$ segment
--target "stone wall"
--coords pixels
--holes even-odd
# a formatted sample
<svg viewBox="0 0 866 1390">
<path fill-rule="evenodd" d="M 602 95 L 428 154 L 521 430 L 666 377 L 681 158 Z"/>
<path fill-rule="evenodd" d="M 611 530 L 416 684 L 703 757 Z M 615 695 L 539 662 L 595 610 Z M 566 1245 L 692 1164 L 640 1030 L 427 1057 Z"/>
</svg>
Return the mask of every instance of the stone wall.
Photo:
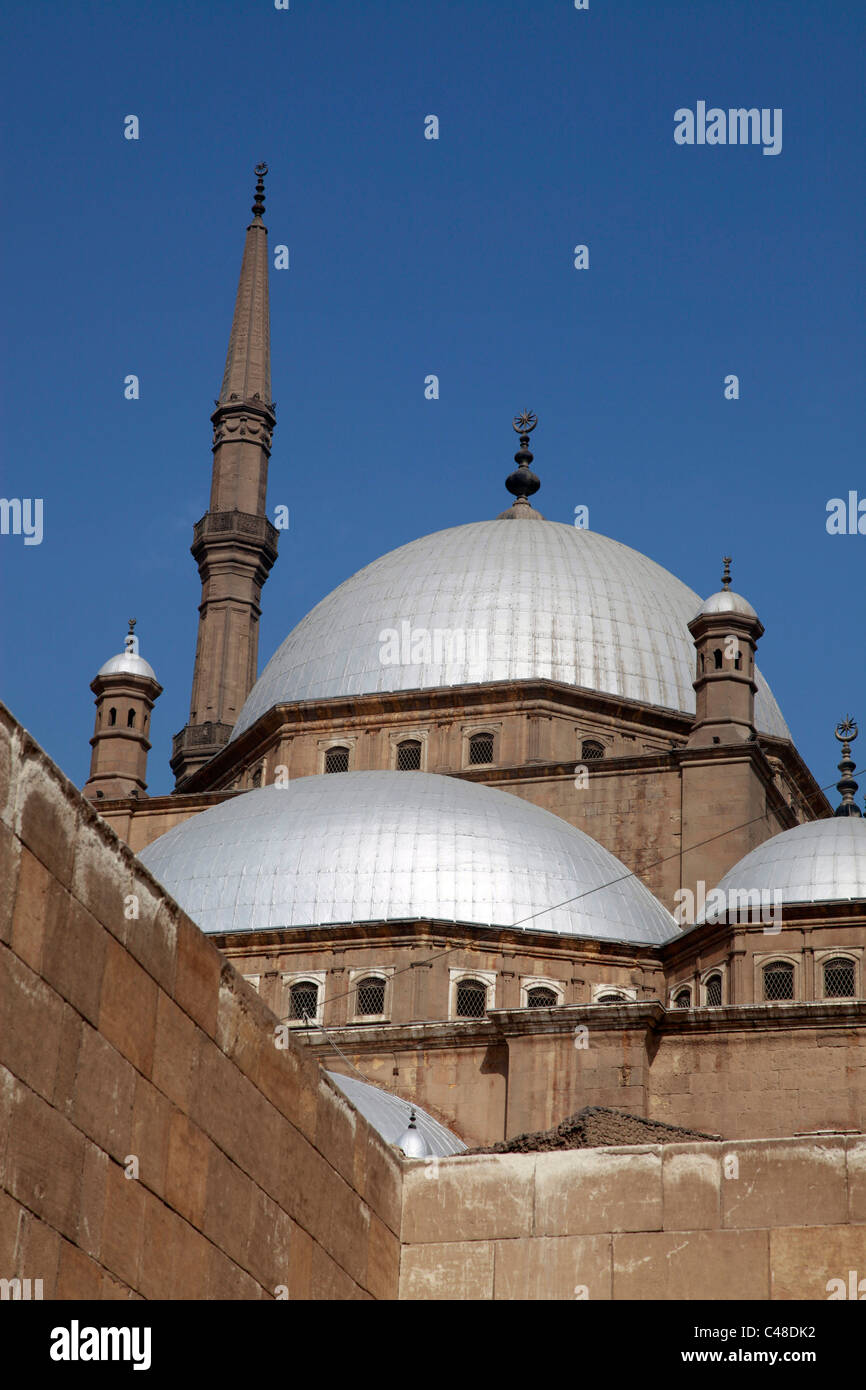
<svg viewBox="0 0 866 1390">
<path fill-rule="evenodd" d="M 401 1160 L 290 1039 L 284 1051 L 275 1047 L 274 1016 L 207 938 L 162 893 L 134 856 L 0 705 L 0 1163 L 0 1278 L 42 1279 L 44 1298 L 395 1298 L 399 1264 Z"/>
<path fill-rule="evenodd" d="M 863 1276 L 866 1253 L 866 1135 L 816 1139 L 684 1144 L 412 1161 L 404 1177 L 401 1299 L 780 1300 L 825 1300 L 829 1279 L 848 1281 L 851 1269 Z"/>
</svg>

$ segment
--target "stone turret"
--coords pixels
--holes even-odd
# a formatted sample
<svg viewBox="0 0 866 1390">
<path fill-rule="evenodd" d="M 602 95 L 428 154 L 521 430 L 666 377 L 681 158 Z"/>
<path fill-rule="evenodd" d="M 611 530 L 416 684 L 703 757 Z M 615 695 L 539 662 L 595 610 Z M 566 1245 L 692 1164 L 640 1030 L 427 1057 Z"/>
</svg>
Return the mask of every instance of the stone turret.
<svg viewBox="0 0 866 1390">
<path fill-rule="evenodd" d="M 91 739 L 92 753 L 90 774 L 82 793 L 92 801 L 146 795 L 146 764 L 151 745 L 149 741 L 150 721 L 153 705 L 163 691 L 150 664 L 139 655 L 134 618 L 130 620 L 123 652 L 113 657 L 102 666 L 90 686 L 96 696 L 97 713 L 94 734 Z"/>
</svg>

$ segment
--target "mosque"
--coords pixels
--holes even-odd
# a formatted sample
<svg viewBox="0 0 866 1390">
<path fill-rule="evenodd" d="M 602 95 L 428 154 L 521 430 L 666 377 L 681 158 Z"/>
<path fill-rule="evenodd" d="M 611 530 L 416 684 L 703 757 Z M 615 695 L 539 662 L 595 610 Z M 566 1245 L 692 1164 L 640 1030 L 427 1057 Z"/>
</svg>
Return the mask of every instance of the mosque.
<svg viewBox="0 0 866 1390">
<path fill-rule="evenodd" d="M 344 580 L 289 633 L 258 675 L 258 628 L 264 584 L 277 557 L 279 531 L 267 515 L 267 475 L 276 422 L 271 392 L 264 165 L 260 165 L 213 430 L 212 492 L 191 544 L 202 586 L 189 718 L 172 742 L 173 793 L 149 798 L 146 780 L 151 711 L 163 689 L 134 632 L 96 674 L 92 766 L 83 794 L 389 1142 L 403 1135 L 413 1106 L 419 1153 L 455 1153 L 550 1129 L 585 1107 L 600 1107 L 691 1131 L 741 1139 L 861 1130 L 866 1099 L 866 824 L 856 799 L 853 718 L 839 721 L 839 797 L 831 803 L 797 751 L 777 700 L 755 663 L 764 623 L 733 585 L 727 556 L 719 588 L 704 599 L 651 559 L 607 536 L 546 519 L 531 500 L 541 487 L 530 446 L 538 418 L 526 409 L 512 421 L 519 442 L 504 511 L 492 495 L 490 519 L 464 521 L 395 549 Z"/>
</svg>

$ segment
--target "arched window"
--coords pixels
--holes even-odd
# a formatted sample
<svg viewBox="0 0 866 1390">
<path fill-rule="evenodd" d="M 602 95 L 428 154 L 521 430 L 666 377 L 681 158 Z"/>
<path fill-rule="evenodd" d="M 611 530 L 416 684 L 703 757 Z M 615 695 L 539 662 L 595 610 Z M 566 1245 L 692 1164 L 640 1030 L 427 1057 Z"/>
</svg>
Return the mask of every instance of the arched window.
<svg viewBox="0 0 866 1390">
<path fill-rule="evenodd" d="M 396 764 L 397 770 L 420 770 L 421 766 L 422 743 L 418 740 L 403 740 L 397 745 Z"/>
<path fill-rule="evenodd" d="M 251 784 L 253 788 L 260 788 L 262 781 L 262 768 L 260 764 L 253 772 L 251 780 Z"/>
<path fill-rule="evenodd" d="M 691 1007 L 691 992 L 689 988 L 684 988 L 677 991 L 674 997 L 674 1007 L 687 1009 Z"/>
<path fill-rule="evenodd" d="M 734 658 L 734 666 L 736 670 L 741 670 L 741 655 L 739 651 L 738 651 Z"/>
<path fill-rule="evenodd" d="M 456 997 L 456 1013 L 458 1018 L 480 1018 L 484 1016 L 486 1010 L 487 994 L 486 986 L 480 981 L 473 979 L 460 980 L 457 986 Z"/>
<path fill-rule="evenodd" d="M 370 976 L 361 980 L 357 985 L 357 1014 L 365 1016 L 383 1015 L 385 1011 L 385 992 L 386 982 L 381 978 Z"/>
<path fill-rule="evenodd" d="M 720 974 L 713 974 L 707 978 L 705 982 L 706 1000 L 706 1005 L 712 1007 L 717 1007 L 722 1005 L 722 978 Z"/>
<path fill-rule="evenodd" d="M 844 958 L 834 958 L 825 962 L 823 967 L 824 977 L 824 998 L 850 998 L 855 996 L 855 966 L 852 960 Z"/>
<path fill-rule="evenodd" d="M 349 771 L 349 748 L 344 746 L 336 746 L 327 749 L 325 755 L 325 762 L 324 769 L 325 773 L 340 773 Z"/>
<path fill-rule="evenodd" d="M 582 761 L 598 760 L 603 758 L 604 754 L 604 746 L 601 742 L 591 739 L 586 739 L 582 741 L 581 750 L 581 757 Z"/>
<path fill-rule="evenodd" d="M 615 991 L 606 991 L 602 994 L 598 995 L 595 1002 L 600 1003 L 627 1002 L 625 994 Z"/>
<path fill-rule="evenodd" d="M 136 721 L 136 713 L 134 709 L 130 709 L 128 712 L 127 721 L 127 728 L 134 728 Z"/>
<path fill-rule="evenodd" d="M 557 1003 L 557 997 L 554 991 L 547 987 L 533 987 L 527 991 L 526 1000 L 527 1007 L 532 1008 L 543 1008 L 555 1006 Z"/>
<path fill-rule="evenodd" d="M 304 980 L 295 982 L 291 987 L 289 994 L 289 1017 L 294 1020 L 307 1019 L 315 1020 L 318 1008 L 318 997 L 319 987 L 315 981 Z"/>
<path fill-rule="evenodd" d="M 783 961 L 773 961 L 763 967 L 763 997 L 765 1001 L 792 1000 L 794 996 L 794 968 L 791 963 Z"/>
<path fill-rule="evenodd" d="M 492 733 L 481 732 L 472 735 L 469 739 L 469 765 L 476 765 L 491 764 L 494 760 L 494 737 Z"/>
<path fill-rule="evenodd" d="M 109 718 L 108 720 L 109 726 L 116 726 L 117 713 L 116 708 L 113 707 L 109 709 Z"/>
<path fill-rule="evenodd" d="M 715 649 L 713 653 L 714 663 L 714 669 L 719 670 L 723 668 L 723 657 L 721 649 Z"/>
</svg>

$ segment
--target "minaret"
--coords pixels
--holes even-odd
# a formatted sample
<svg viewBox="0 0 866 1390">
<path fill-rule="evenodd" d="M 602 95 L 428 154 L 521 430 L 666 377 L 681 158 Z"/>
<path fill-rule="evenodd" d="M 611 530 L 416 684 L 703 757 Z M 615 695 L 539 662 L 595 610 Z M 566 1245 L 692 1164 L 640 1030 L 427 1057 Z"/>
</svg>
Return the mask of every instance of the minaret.
<svg viewBox="0 0 866 1390">
<path fill-rule="evenodd" d="M 730 557 L 724 557 L 722 589 L 708 598 L 688 626 L 696 646 L 696 718 L 688 743 L 689 748 L 746 742 L 755 740 L 754 711 L 756 689 L 755 672 L 755 650 L 764 629 L 755 611 L 748 601 L 731 590 Z"/>
<path fill-rule="evenodd" d="M 258 164 L 252 223 L 248 226 L 222 387 L 213 416 L 213 469 L 209 510 L 194 528 L 193 554 L 201 577 L 202 593 L 189 722 L 174 738 L 171 765 L 178 786 L 225 745 L 242 706 L 257 677 L 258 635 L 261 591 L 277 555 L 278 532 L 266 515 L 267 473 L 275 415 L 271 399 L 267 232 L 263 221 L 265 164 Z"/>
<path fill-rule="evenodd" d="M 146 794 L 146 763 L 151 745 L 148 738 L 152 708 L 162 689 L 151 666 L 139 655 L 134 618 L 130 620 L 123 652 L 113 657 L 101 667 L 90 686 L 96 696 L 97 713 L 94 734 L 91 740 L 92 752 L 90 775 L 82 793 L 93 801 Z"/>
</svg>

